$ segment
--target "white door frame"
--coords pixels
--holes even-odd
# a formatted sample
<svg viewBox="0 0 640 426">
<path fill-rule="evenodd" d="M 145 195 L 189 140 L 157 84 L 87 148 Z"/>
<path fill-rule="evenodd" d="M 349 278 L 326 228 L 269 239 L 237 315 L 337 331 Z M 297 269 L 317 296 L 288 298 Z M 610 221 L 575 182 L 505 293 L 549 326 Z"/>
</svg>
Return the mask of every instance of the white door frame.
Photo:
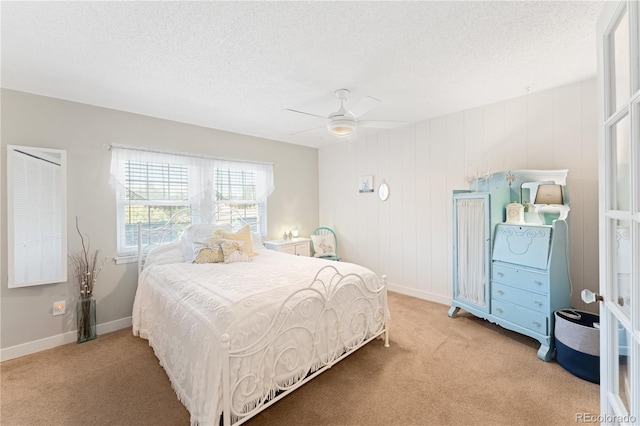
<svg viewBox="0 0 640 426">
<path fill-rule="evenodd" d="M 600 293 L 604 300 L 600 302 L 601 339 L 600 344 L 600 382 L 601 404 L 600 423 L 605 424 L 638 424 L 640 420 L 640 191 L 640 75 L 639 67 L 640 7 L 637 1 L 626 0 L 605 3 L 597 27 L 598 63 L 599 204 Z M 616 103 L 614 79 L 616 75 L 612 66 L 616 63 L 613 34 L 622 18 L 627 20 L 629 31 L 629 76 L 617 81 L 629 80 L 630 100 Z M 617 181 L 619 171 L 616 148 L 617 130 L 621 133 L 628 131 L 630 136 L 629 188 L 620 193 Z M 629 291 L 622 295 L 620 288 L 622 266 L 616 262 L 623 257 L 616 248 L 620 221 L 629 225 L 629 246 L 624 251 L 625 260 L 624 280 L 628 280 Z M 621 355 L 626 357 L 627 377 L 621 381 Z M 617 196 L 629 197 L 628 202 L 620 203 Z M 631 394 L 621 397 L 621 385 L 624 391 Z M 620 39 L 618 46 L 623 46 L 627 42 Z"/>
</svg>

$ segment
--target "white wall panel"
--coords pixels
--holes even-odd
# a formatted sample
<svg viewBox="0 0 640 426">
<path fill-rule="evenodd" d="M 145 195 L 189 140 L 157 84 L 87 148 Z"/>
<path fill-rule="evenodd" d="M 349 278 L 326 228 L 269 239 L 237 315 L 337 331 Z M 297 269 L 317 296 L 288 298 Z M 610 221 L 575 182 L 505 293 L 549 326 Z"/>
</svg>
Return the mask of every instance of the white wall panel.
<svg viewBox="0 0 640 426">
<path fill-rule="evenodd" d="M 378 229 L 379 215 L 379 205 L 380 201 L 377 194 L 377 188 L 381 181 L 379 176 L 374 176 L 374 193 L 366 194 L 366 209 L 364 242 L 363 253 L 364 261 L 362 264 L 370 268 L 377 266 L 379 262 L 379 239 L 375 231 Z M 379 157 L 378 146 L 378 133 L 367 136 L 366 170 L 368 175 L 375 175 L 378 168 L 378 161 Z"/>
<path fill-rule="evenodd" d="M 504 115 L 505 107 L 503 103 L 489 105 L 483 108 L 484 114 L 483 124 L 484 123 L 483 147 L 485 170 L 494 172 L 505 169 L 504 142 L 504 137 L 505 119 Z"/>
<path fill-rule="evenodd" d="M 391 178 L 390 169 L 390 131 L 378 132 L 378 165 L 379 169 L 373 178 L 385 179 L 390 185 L 390 193 L 388 201 L 382 202 L 379 206 L 378 227 L 371 230 L 372 234 L 377 235 L 379 242 L 378 247 L 379 257 L 378 268 L 372 267 L 372 269 L 381 275 L 385 274 L 389 277 L 392 262 L 391 257 L 391 236 L 396 234 L 396 230 L 391 221 L 391 202 L 397 196 L 394 182 Z"/>
<path fill-rule="evenodd" d="M 585 273 L 583 260 L 584 240 L 584 217 L 585 213 L 583 191 L 584 183 L 582 165 L 582 156 L 583 150 L 577 149 L 581 136 L 582 117 L 581 108 L 575 108 L 573 99 L 581 99 L 581 85 L 575 84 L 557 89 L 553 94 L 553 114 L 554 168 L 561 169 L 569 169 L 567 184 L 569 191 L 571 209 L 572 209 L 569 225 L 569 231 L 572 238 L 571 250 L 572 254 L 569 264 L 572 278 L 572 304 L 580 303 L 580 293 L 582 286 L 576 289 L 574 283 L 583 282 Z"/>
<path fill-rule="evenodd" d="M 450 201 L 449 191 L 447 185 L 447 117 L 432 119 L 431 126 L 431 135 L 432 139 L 431 150 L 432 178 L 430 185 L 431 202 L 429 208 L 432 220 L 431 244 L 432 260 L 432 290 L 434 294 L 444 295 L 448 294 L 448 260 L 449 256 L 448 249 L 448 205 Z"/>
<path fill-rule="evenodd" d="M 355 214 L 353 218 L 355 222 L 351 221 L 357 232 L 356 240 L 354 242 L 354 261 L 361 264 L 365 265 L 367 239 L 367 221 L 370 213 L 368 201 L 372 193 L 359 193 L 357 184 L 361 176 L 372 175 L 372 170 L 369 170 L 367 151 L 367 138 L 363 137 L 356 140 L 355 144 L 357 152 L 355 160 L 357 175 L 352 181 L 346 180 L 346 186 L 351 188 L 354 193 L 357 193 Z"/>
<path fill-rule="evenodd" d="M 464 126 L 464 113 L 458 113 L 447 116 L 446 121 L 446 180 L 442 186 L 445 192 L 444 195 L 445 199 L 442 207 L 446 213 L 442 229 L 446 232 L 452 228 L 453 224 L 453 208 L 450 196 L 450 192 L 449 188 L 466 188 L 468 185 L 465 177 L 464 150 L 464 135 L 465 131 Z M 442 247 L 446 249 L 446 261 L 442 264 L 446 266 L 445 274 L 452 270 L 453 264 L 453 242 L 451 238 L 445 238 L 446 244 Z M 452 289 L 450 280 L 438 280 L 433 290 L 439 294 L 450 294 Z"/>
<path fill-rule="evenodd" d="M 415 171 L 416 193 L 416 254 L 417 258 L 416 279 L 416 290 L 423 294 L 432 292 L 432 283 L 431 276 L 432 264 L 431 235 L 430 192 L 429 185 L 431 181 L 431 154 L 430 145 L 429 122 L 422 122 L 415 125 L 416 133 L 416 141 L 415 158 L 416 167 Z"/>
<path fill-rule="evenodd" d="M 399 224 L 402 234 L 402 262 L 403 278 L 402 282 L 408 287 L 413 288 L 417 288 L 417 270 L 416 217 L 416 189 L 418 185 L 416 178 L 416 160 L 415 156 L 416 152 L 415 125 L 408 125 L 402 132 L 402 157 L 401 161 L 402 167 L 401 171 L 402 193 L 402 218 Z"/>
<path fill-rule="evenodd" d="M 527 95 L 527 169 L 535 169 L 554 168 L 552 129 L 553 125 L 552 102 L 552 91 L 546 91 L 544 92 Z"/>
<path fill-rule="evenodd" d="M 589 289 L 595 292 L 599 289 L 599 264 L 598 240 L 596 236 L 591 237 L 599 227 L 598 216 L 598 177 L 597 172 L 599 163 L 597 149 L 587 149 L 591 147 L 597 147 L 597 133 L 590 131 L 597 113 L 597 93 L 595 80 L 589 80 L 581 83 L 581 147 L 582 157 L 581 172 L 583 209 L 582 213 L 583 225 L 581 229 L 573 229 L 578 233 L 585 235 L 582 246 L 583 262 L 583 281 L 573 280 L 574 294 L 584 289 Z M 581 309 L 589 310 L 594 309 L 593 305 L 586 305 L 575 295 L 572 300 L 575 305 Z"/>
<path fill-rule="evenodd" d="M 361 145 L 357 143 L 345 143 L 347 150 L 347 163 L 345 169 L 334 169 L 335 173 L 342 176 L 336 187 L 342 196 L 342 199 L 340 204 L 341 208 L 335 209 L 343 219 L 335 225 L 331 223 L 322 223 L 322 225 L 332 227 L 338 234 L 340 249 L 340 256 L 343 253 L 351 253 L 357 262 L 359 260 L 358 243 L 358 206 L 360 202 L 358 190 L 358 178 L 360 174 L 358 167 L 358 159 L 362 154 Z"/>
<path fill-rule="evenodd" d="M 403 207 L 402 203 L 405 191 L 402 179 L 402 130 L 395 129 L 389 132 L 389 148 L 388 152 L 389 164 L 389 176 L 388 180 L 392 193 L 388 200 L 390 225 L 392 231 L 389 242 L 389 269 L 387 274 L 392 282 L 403 282 L 403 249 L 402 236 Z"/>
<path fill-rule="evenodd" d="M 565 86 L 413 124 L 402 129 L 380 132 L 357 141 L 341 142 L 320 148 L 320 217 L 324 224 L 340 230 L 339 238 L 349 242 L 340 253 L 346 261 L 358 261 L 380 274 L 388 274 L 391 289 L 442 303 L 449 303 L 451 296 L 451 253 L 452 237 L 451 194 L 454 189 L 468 189 L 467 177 L 472 173 L 470 163 L 479 170 L 540 169 L 569 168 L 569 189 L 572 200 L 571 243 L 571 263 L 574 294 L 573 303 L 581 307 L 577 294 L 584 288 L 598 291 L 597 275 L 597 152 L 595 79 Z M 383 178 L 390 184 L 390 196 L 387 202 L 378 201 L 377 193 L 369 199 L 360 197 L 354 189 L 345 192 L 344 188 L 357 181 L 356 169 L 374 176 L 376 187 Z M 339 167 L 354 169 L 351 175 Z"/>
<path fill-rule="evenodd" d="M 527 158 L 527 97 L 520 97 L 504 102 L 505 129 L 504 136 L 504 151 L 505 161 L 503 167 L 505 169 L 528 169 Z"/>
<path fill-rule="evenodd" d="M 469 181 L 475 177 L 483 167 L 483 137 L 484 132 L 483 127 L 483 108 L 476 108 L 464 112 L 464 170 L 465 174 L 464 177 L 465 181 Z"/>
</svg>

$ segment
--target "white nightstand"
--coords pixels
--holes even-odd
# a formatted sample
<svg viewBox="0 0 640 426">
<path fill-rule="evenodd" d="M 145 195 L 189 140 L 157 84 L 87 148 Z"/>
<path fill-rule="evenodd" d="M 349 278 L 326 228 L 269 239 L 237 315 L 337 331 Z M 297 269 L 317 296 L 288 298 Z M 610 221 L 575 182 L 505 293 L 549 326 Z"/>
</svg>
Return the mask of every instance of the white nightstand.
<svg viewBox="0 0 640 426">
<path fill-rule="evenodd" d="M 286 241 L 282 240 L 276 240 L 264 241 L 263 243 L 266 248 L 269 249 L 294 255 L 305 256 L 309 257 L 311 255 L 310 244 L 311 238 L 301 238 L 294 238 Z"/>
</svg>

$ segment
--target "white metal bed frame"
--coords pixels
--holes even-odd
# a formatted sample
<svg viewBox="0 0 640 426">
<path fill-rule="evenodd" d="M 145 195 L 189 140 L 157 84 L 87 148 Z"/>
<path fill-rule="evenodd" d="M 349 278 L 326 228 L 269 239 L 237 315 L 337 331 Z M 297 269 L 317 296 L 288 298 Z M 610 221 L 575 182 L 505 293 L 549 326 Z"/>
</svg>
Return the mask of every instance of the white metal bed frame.
<svg viewBox="0 0 640 426">
<path fill-rule="evenodd" d="M 223 333 L 220 343 L 224 360 L 222 375 L 223 394 L 222 399 L 222 422 L 224 426 L 240 425 L 314 378 L 374 339 L 384 339 L 384 346 L 389 348 L 389 318 L 387 302 L 387 276 L 382 276 L 379 288 L 369 288 L 361 276 L 354 274 L 341 275 L 332 264 L 319 269 L 309 286 L 293 293 L 282 303 L 267 329 L 256 341 L 240 348 L 231 348 L 232 336 Z M 312 358 L 302 361 L 300 352 L 296 347 L 290 346 L 278 350 L 278 339 L 295 330 L 308 334 L 313 344 Z M 155 233 L 170 235 L 175 219 L 185 213 L 181 211 L 175 214 L 166 225 L 150 230 L 145 230 L 138 223 L 138 272 L 142 271 L 145 255 L 150 246 L 141 246 L 142 233 Z M 252 370 L 232 383 L 230 374 L 232 362 L 260 358 L 259 368 Z M 307 315 L 311 306 L 320 304 L 320 314 L 315 319 L 315 329 L 308 329 L 295 324 L 288 324 L 287 320 L 293 317 Z M 251 402 L 251 407 L 233 405 L 234 395 L 249 387 L 248 395 L 260 390 L 260 399 Z M 348 316 L 345 307 L 333 301 L 340 290 L 357 294 L 346 308 L 353 308 L 358 302 L 365 307 L 357 311 L 349 311 Z M 303 368 L 307 375 L 290 383 L 279 383 L 275 373 L 278 368 L 286 367 L 293 376 Z M 330 315 L 336 316 L 335 329 L 323 329 L 323 319 Z M 367 320 L 372 314 L 381 327 L 371 331 Z M 279 350 L 272 365 L 266 365 L 267 354 Z M 260 376 L 264 377 L 267 372 L 271 383 L 261 383 Z M 322 337 L 328 335 L 334 336 L 332 342 Z M 349 331 L 350 339 L 345 341 L 345 331 Z M 382 309 L 374 307 L 381 299 Z M 323 340 L 327 346 L 318 348 Z M 166 242 L 162 236 L 157 241 Z M 257 388 L 262 384 L 262 390 Z"/>
</svg>

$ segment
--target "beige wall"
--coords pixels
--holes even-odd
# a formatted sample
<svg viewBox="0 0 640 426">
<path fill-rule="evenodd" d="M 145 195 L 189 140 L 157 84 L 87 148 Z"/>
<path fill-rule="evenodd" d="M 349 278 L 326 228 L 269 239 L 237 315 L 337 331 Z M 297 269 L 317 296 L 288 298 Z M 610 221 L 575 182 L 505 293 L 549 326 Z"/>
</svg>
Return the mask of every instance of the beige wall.
<svg viewBox="0 0 640 426">
<path fill-rule="evenodd" d="M 573 288 L 572 303 L 578 308 L 591 310 L 578 299 L 582 288 L 598 291 L 598 178 L 596 108 L 596 78 L 581 82 L 413 124 L 401 129 L 368 134 L 357 139 L 324 146 L 319 149 L 320 223 L 334 228 L 338 233 L 340 255 L 346 260 L 362 264 L 381 274 L 387 274 L 393 290 L 446 304 L 450 303 L 452 290 L 452 190 L 468 188 L 466 164 L 474 160 L 495 171 L 514 169 L 569 169 L 567 185 L 571 200 L 570 240 L 571 248 L 570 268 Z M 360 175 L 374 175 L 375 187 L 384 178 L 391 188 L 388 202 L 380 202 L 376 193 L 362 194 L 357 193 L 357 182 Z"/>
<path fill-rule="evenodd" d="M 316 149 L 210 129 L 118 111 L 3 89 L 1 95 L 2 180 L 1 185 L 2 215 L 1 232 L 2 273 L 0 291 L 1 349 L 60 335 L 75 330 L 74 302 L 77 292 L 74 281 L 70 278 L 69 282 L 14 289 L 7 289 L 6 188 L 6 145 L 11 144 L 54 148 L 67 150 L 68 174 L 68 244 L 70 253 L 79 249 L 79 239 L 74 230 L 74 217 L 78 216 L 82 231 L 90 236 L 92 245 L 111 258 L 116 255 L 116 214 L 115 199 L 109 183 L 110 152 L 102 145 L 114 143 L 196 153 L 234 159 L 275 163 L 275 190 L 268 200 L 268 238 L 278 238 L 284 230 L 299 226 L 301 235 L 308 235 L 318 224 L 318 165 Z M 116 265 L 110 260 L 101 273 L 95 291 L 97 302 L 97 320 L 99 324 L 114 322 L 130 317 L 135 293 L 137 276 L 135 263 Z M 53 301 L 67 300 L 67 315 L 52 317 Z"/>
</svg>

